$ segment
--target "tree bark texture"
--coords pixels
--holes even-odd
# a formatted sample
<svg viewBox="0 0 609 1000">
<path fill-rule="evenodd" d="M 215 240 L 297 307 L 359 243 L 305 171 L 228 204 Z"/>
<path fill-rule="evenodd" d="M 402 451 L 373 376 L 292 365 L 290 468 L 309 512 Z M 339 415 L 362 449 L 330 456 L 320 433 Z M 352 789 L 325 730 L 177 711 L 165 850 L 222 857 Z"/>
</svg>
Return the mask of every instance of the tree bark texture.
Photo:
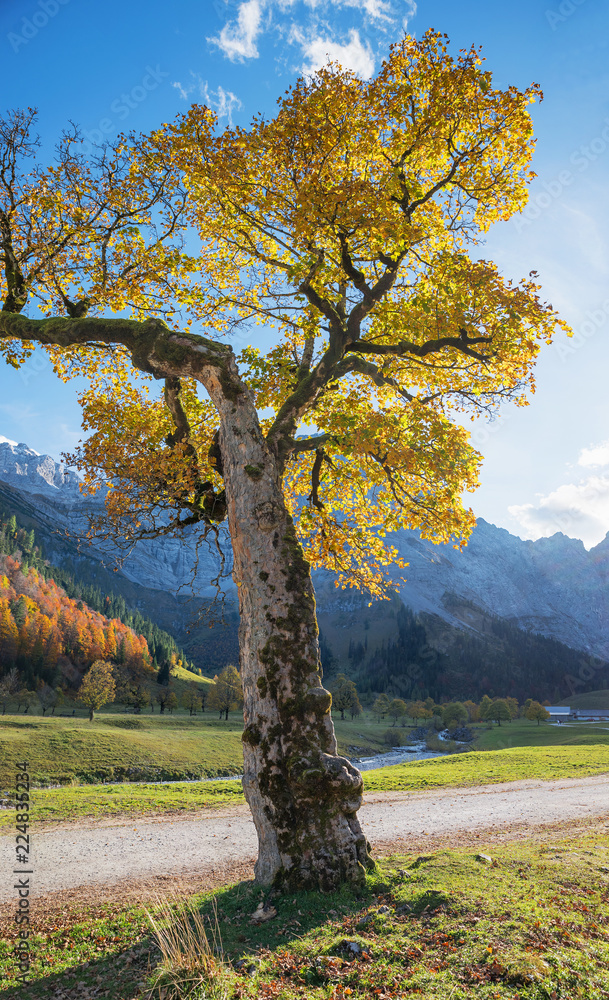
<svg viewBox="0 0 609 1000">
<path fill-rule="evenodd" d="M 367 843 L 356 815 L 361 804 L 363 783 L 360 772 L 347 760 L 339 756 L 330 712 L 331 696 L 322 686 L 315 604 L 311 575 L 283 497 L 277 458 L 266 445 L 250 393 L 238 379 L 236 368 L 230 373 L 233 392 L 227 394 L 227 379 L 215 369 L 207 369 L 204 383 L 221 416 L 220 445 L 234 559 L 233 573 L 239 596 L 241 673 L 244 690 L 244 790 L 258 834 L 259 854 L 255 869 L 256 879 L 263 884 L 332 889 L 344 881 L 360 881 L 370 860 Z"/>
</svg>

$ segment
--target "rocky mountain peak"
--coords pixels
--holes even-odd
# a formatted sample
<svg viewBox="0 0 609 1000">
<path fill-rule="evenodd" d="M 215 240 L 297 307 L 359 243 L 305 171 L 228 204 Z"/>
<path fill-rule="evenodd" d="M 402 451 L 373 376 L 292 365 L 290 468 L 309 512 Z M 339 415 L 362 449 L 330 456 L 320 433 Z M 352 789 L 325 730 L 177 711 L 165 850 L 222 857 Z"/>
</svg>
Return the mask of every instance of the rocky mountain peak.
<svg viewBox="0 0 609 1000">
<path fill-rule="evenodd" d="M 41 455 L 24 443 L 18 443 L 0 435 L 0 479 L 25 492 L 57 497 L 59 494 L 64 503 L 75 503 L 80 496 L 79 488 L 80 480 L 74 471 L 70 470 L 62 463 L 58 463 L 50 455 Z"/>
</svg>

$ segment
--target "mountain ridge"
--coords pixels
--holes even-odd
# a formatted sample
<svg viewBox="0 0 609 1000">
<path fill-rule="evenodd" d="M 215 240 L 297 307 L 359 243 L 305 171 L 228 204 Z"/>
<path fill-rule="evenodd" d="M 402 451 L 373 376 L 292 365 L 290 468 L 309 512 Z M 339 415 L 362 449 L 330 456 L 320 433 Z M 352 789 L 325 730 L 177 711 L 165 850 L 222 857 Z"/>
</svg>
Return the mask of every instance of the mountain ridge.
<svg viewBox="0 0 609 1000">
<path fill-rule="evenodd" d="M 394 572 L 395 581 L 403 574 L 407 581 L 400 589 L 400 600 L 416 612 L 436 615 L 455 627 L 467 628 L 467 624 L 453 614 L 444 596 L 455 593 L 488 613 L 592 655 L 609 658 L 609 536 L 588 551 L 581 540 L 569 538 L 561 532 L 534 541 L 522 539 L 480 518 L 467 546 L 461 552 L 450 544 L 435 545 L 412 531 L 395 532 L 389 539 L 409 565 L 405 573 Z M 62 559 L 62 541 L 53 528 L 76 536 L 84 534 L 88 512 L 100 512 L 101 498 L 83 496 L 78 489 L 79 477 L 64 466 L 24 445 L 0 437 L 0 481 L 27 498 L 33 514 L 45 523 L 52 536 L 53 560 Z M 193 529 L 182 539 L 169 537 L 139 543 L 122 568 L 122 574 L 137 585 L 174 596 L 188 586 L 195 559 L 196 533 Z M 320 616 L 362 605 L 362 596 L 336 590 L 332 574 L 322 570 L 313 574 Z M 218 571 L 218 558 L 208 551 L 200 554 L 193 590 L 197 595 L 208 599 L 212 594 L 210 580 Z M 104 562 L 113 556 L 110 550 L 85 543 L 86 557 Z M 230 578 L 225 580 L 228 599 L 234 601 L 236 590 Z"/>
</svg>

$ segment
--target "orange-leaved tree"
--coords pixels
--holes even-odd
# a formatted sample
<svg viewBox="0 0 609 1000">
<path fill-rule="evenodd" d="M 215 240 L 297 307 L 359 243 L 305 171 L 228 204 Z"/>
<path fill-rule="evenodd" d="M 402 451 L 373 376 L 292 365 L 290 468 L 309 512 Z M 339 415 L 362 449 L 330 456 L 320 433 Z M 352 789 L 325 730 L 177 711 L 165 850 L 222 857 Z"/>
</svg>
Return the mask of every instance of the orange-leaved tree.
<svg viewBox="0 0 609 1000">
<path fill-rule="evenodd" d="M 331 889 L 343 880 L 359 880 L 370 855 L 357 815 L 363 787 L 360 772 L 337 753 L 328 693 L 322 686 L 311 566 L 332 569 L 341 585 L 357 585 L 380 597 L 387 568 L 398 558 L 385 533 L 415 527 L 427 538 L 464 544 L 475 522 L 459 496 L 476 485 L 480 457 L 471 446 L 458 414 L 490 411 L 503 401 L 524 405 L 540 345 L 560 322 L 531 277 L 513 285 L 474 249 L 493 221 L 507 218 L 526 204 L 533 141 L 529 106 L 540 90 L 496 89 L 475 48 L 451 58 L 444 36 L 429 31 L 420 41 L 405 36 L 369 82 L 334 65 L 296 83 L 279 102 L 275 116 L 255 118 L 249 127 L 217 131 L 212 113 L 201 106 L 145 137 L 127 136 L 89 160 L 78 154 L 78 134 L 64 135 L 54 167 L 25 170 L 34 150 L 29 112 L 15 115 L 3 125 L 1 237 L 6 274 L 0 332 L 7 362 L 18 366 L 35 344 L 44 346 L 61 376 L 86 375 L 90 386 L 82 398 L 87 438 L 76 456 L 90 491 L 107 486 L 106 523 L 129 539 L 194 525 L 208 533 L 227 518 L 240 608 L 241 675 L 244 689 L 244 787 L 259 836 L 258 880 Z M 259 324 L 276 330 L 273 348 L 263 351 L 256 333 Z M 27 302 L 38 301 L 48 315 L 39 320 L 24 313 Z M 226 340 L 237 331 L 247 344 L 237 356 Z M 163 380 L 163 395 L 153 392 L 154 380 Z"/>
</svg>

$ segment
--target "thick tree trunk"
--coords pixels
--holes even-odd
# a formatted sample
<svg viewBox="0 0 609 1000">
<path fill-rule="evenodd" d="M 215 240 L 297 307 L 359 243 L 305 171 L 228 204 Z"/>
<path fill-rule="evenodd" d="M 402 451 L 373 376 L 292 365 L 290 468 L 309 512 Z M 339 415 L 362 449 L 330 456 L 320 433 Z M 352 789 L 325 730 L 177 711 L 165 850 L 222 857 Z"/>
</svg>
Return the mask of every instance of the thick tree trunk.
<svg viewBox="0 0 609 1000">
<path fill-rule="evenodd" d="M 255 876 L 261 882 L 331 890 L 344 881 L 360 881 L 370 861 L 367 842 L 357 819 L 363 785 L 360 771 L 338 755 L 330 712 L 331 696 L 322 686 L 315 604 L 310 572 L 283 498 L 281 460 L 263 438 L 252 396 L 240 380 L 231 348 L 205 338 L 171 331 L 159 320 L 138 321 L 121 319 L 57 318 L 37 320 L 0 310 L 0 335 L 60 346 L 95 343 L 123 344 L 130 350 L 134 367 L 162 378 L 194 377 L 205 386 L 220 416 L 219 442 L 234 557 L 234 577 L 239 591 L 241 668 L 244 691 L 244 789 L 258 833 L 260 847 Z M 288 433 L 280 446 L 289 449 Z"/>
<path fill-rule="evenodd" d="M 370 859 L 367 843 L 356 815 L 361 804 L 363 783 L 360 772 L 347 760 L 336 755 L 337 747 L 330 711 L 331 695 L 322 687 L 314 593 L 310 573 L 282 494 L 280 468 L 264 439 L 248 389 L 235 385 L 236 371 L 230 372 L 233 392 L 227 392 L 227 373 L 212 372 L 204 381 L 221 415 L 220 444 L 234 558 L 233 575 L 239 592 L 241 672 L 244 690 L 244 789 L 258 833 L 259 853 L 255 871 L 259 883 L 330 890 L 345 881 L 361 881 Z"/>
</svg>

